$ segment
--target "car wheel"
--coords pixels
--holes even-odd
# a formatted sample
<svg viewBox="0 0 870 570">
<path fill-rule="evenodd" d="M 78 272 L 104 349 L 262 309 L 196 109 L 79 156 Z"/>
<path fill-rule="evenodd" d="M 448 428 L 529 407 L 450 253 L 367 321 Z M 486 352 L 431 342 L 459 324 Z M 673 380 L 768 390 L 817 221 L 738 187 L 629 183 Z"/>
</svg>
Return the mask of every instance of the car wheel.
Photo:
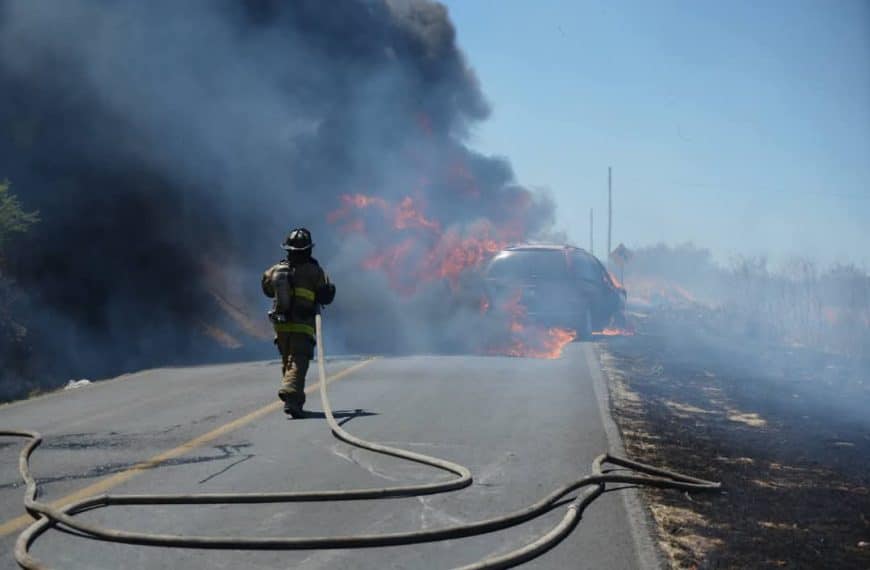
<svg viewBox="0 0 870 570">
<path fill-rule="evenodd" d="M 592 339 L 592 332 L 593 328 L 592 321 L 592 315 L 590 310 L 588 307 L 583 309 L 582 313 L 581 313 L 577 329 L 577 335 L 576 340 L 581 341 L 588 341 Z"/>
</svg>

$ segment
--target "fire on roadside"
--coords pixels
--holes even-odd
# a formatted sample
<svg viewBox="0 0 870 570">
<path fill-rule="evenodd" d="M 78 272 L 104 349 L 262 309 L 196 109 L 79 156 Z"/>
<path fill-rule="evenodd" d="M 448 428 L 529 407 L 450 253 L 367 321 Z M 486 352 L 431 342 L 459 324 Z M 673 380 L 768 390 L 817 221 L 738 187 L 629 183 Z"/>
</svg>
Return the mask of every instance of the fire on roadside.
<svg viewBox="0 0 870 570">
<path fill-rule="evenodd" d="M 509 339 L 505 343 L 487 348 L 486 354 L 497 355 L 551 359 L 559 358 L 565 346 L 573 341 L 577 335 L 576 331 L 559 327 L 545 327 L 529 322 L 526 308 L 522 303 L 522 291 L 518 290 L 503 304 L 502 311 L 509 318 Z"/>
<path fill-rule="evenodd" d="M 665 305 L 683 307 L 704 304 L 690 292 L 676 283 L 659 277 L 642 277 L 636 276 L 631 278 L 628 284 L 631 293 L 628 304 L 644 309 Z"/>
<path fill-rule="evenodd" d="M 425 202 L 420 198 L 405 196 L 397 201 L 359 193 L 342 195 L 340 206 L 328 214 L 327 220 L 344 233 L 364 236 L 374 247 L 374 252 L 361 261 L 362 269 L 382 272 L 393 290 L 405 297 L 413 296 L 422 285 L 444 280 L 455 294 L 459 290 L 462 275 L 467 271 L 479 268 L 510 243 L 523 238 L 522 213 L 519 208 L 516 220 L 507 222 L 498 227 L 485 220 L 462 227 L 444 228 L 442 224 L 425 213 Z M 503 345 L 484 349 L 485 353 L 540 358 L 559 358 L 564 347 L 576 337 L 576 331 L 556 327 L 546 328 L 527 322 L 525 309 L 518 294 L 504 309 L 509 318 L 506 330 L 511 339 Z M 483 298 L 479 306 L 480 315 L 486 315 L 491 309 L 489 300 Z"/>
<path fill-rule="evenodd" d="M 497 355 L 546 359 L 556 359 L 560 357 L 563 349 L 576 338 L 576 331 L 558 327 L 546 328 L 534 326 L 529 328 L 524 327 L 518 331 L 512 328 L 513 338 L 510 344 L 489 349 L 487 353 L 493 355 Z"/>
<path fill-rule="evenodd" d="M 600 331 L 593 332 L 592 335 L 595 336 L 611 337 L 622 336 L 634 336 L 635 332 L 630 328 L 615 328 L 607 327 Z"/>
</svg>

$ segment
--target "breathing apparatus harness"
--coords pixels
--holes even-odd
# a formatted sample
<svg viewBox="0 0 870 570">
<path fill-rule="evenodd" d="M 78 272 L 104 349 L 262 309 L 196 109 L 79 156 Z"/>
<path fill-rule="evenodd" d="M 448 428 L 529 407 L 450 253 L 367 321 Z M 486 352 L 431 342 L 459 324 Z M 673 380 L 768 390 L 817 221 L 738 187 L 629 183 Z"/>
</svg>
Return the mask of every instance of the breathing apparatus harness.
<svg viewBox="0 0 870 570">
<path fill-rule="evenodd" d="M 278 268 L 271 274 L 271 284 L 274 294 L 273 308 L 268 313 L 269 319 L 275 324 L 287 323 L 292 317 L 295 303 L 296 289 L 294 283 L 294 277 L 296 266 L 299 261 L 310 261 L 317 263 L 311 256 L 314 244 L 311 233 L 308 229 L 301 227 L 290 230 L 281 246 L 287 253 L 287 259 L 278 264 Z"/>
<path fill-rule="evenodd" d="M 274 298 L 272 307 L 268 314 L 269 319 L 275 324 L 285 323 L 289 321 L 293 312 L 295 303 L 294 284 L 295 265 L 291 265 L 289 261 L 280 262 L 277 269 L 272 272 L 271 283 L 274 293 Z"/>
</svg>

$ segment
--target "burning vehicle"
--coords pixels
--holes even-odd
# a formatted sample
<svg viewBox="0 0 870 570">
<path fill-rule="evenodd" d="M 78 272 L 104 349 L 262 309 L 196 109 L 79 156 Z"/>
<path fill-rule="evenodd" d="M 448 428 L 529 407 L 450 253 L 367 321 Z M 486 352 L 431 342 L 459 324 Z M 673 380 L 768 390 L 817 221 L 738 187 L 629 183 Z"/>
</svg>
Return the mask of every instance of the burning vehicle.
<svg viewBox="0 0 870 570">
<path fill-rule="evenodd" d="M 612 277 L 597 258 L 585 250 L 569 245 L 528 244 L 507 247 L 494 256 L 484 270 L 484 280 L 486 291 L 486 304 L 498 312 L 513 313 L 515 308 L 521 307 L 524 319 L 540 326 L 572 329 L 580 340 L 590 340 L 594 331 L 623 326 L 626 292 Z"/>
</svg>

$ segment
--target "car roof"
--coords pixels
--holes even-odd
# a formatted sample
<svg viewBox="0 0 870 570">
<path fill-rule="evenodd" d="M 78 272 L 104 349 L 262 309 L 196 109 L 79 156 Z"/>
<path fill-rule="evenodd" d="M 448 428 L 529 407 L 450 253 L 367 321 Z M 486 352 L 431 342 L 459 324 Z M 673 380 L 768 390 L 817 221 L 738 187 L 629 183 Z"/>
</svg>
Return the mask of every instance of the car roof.
<svg viewBox="0 0 870 570">
<path fill-rule="evenodd" d="M 528 250 L 556 250 L 560 251 L 565 250 L 573 250 L 580 249 L 574 246 L 563 244 L 532 243 L 531 243 L 527 244 L 516 244 L 503 248 L 507 251 Z"/>
<path fill-rule="evenodd" d="M 506 252 L 533 251 L 547 251 L 570 252 L 575 252 L 581 255 L 593 258 L 595 257 L 585 250 L 576 246 L 565 244 L 533 243 L 531 244 L 519 244 L 506 247 L 501 251 Z"/>
</svg>

